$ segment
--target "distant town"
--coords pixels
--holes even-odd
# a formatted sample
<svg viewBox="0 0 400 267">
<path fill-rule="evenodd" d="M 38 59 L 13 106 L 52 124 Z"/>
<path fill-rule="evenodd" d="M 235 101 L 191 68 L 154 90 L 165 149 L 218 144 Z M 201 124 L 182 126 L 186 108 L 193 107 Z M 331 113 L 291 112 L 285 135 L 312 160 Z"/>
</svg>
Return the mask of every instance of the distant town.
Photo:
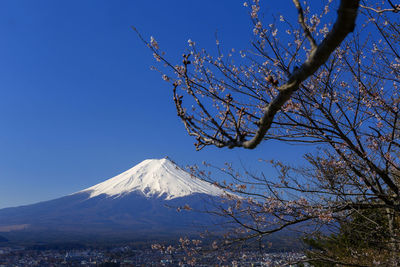
<svg viewBox="0 0 400 267">
<path fill-rule="evenodd" d="M 164 253 L 156 250 L 148 249 L 138 249 L 128 245 L 111 248 L 75 248 L 67 249 L 63 248 L 55 249 L 56 248 L 49 249 L 37 247 L 28 247 L 16 246 L 6 246 L 0 247 L 0 267 L 15 267 L 36 266 L 40 267 L 55 266 L 192 266 L 185 262 L 183 253 L 178 252 Z M 304 259 L 303 253 L 291 252 L 260 253 L 257 251 L 246 251 L 238 254 L 234 257 L 226 259 L 222 262 L 218 257 L 221 252 L 212 252 L 197 258 L 194 266 L 276 266 L 301 266 L 296 263 Z M 302 266 L 308 266 L 307 264 L 303 264 Z M 290 265 L 287 263 L 294 263 Z"/>
</svg>

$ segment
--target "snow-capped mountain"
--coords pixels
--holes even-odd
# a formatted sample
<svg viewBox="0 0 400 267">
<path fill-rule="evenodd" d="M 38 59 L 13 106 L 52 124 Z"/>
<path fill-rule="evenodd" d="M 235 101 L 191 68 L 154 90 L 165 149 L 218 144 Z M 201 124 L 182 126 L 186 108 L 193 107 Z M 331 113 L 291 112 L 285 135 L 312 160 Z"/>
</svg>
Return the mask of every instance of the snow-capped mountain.
<svg viewBox="0 0 400 267">
<path fill-rule="evenodd" d="M 225 192 L 215 186 L 197 178 L 191 175 L 187 172 L 183 170 L 166 157 L 162 159 L 151 159 L 145 160 L 132 168 L 110 179 L 79 192 L 78 193 L 88 192 L 91 198 L 104 194 L 110 197 L 120 197 L 133 192 L 139 192 L 143 194 L 147 197 L 161 197 L 167 200 L 191 195 L 196 193 L 200 193 L 215 196 L 220 196 Z"/>
<path fill-rule="evenodd" d="M 184 233 L 191 233 L 200 225 L 209 225 L 213 220 L 209 214 L 183 211 L 177 213 L 177 207 L 188 205 L 195 210 L 209 210 L 213 208 L 212 203 L 216 203 L 224 193 L 220 188 L 194 177 L 179 167 L 168 158 L 145 160 L 132 168 L 110 179 L 88 188 L 70 195 L 53 200 L 30 205 L 0 210 L 0 233 L 11 240 L 15 239 L 38 240 L 45 241 L 49 238 L 62 235 L 64 239 L 73 236 L 75 240 L 92 236 L 100 237 L 147 238 L 151 236 L 180 235 Z"/>
</svg>

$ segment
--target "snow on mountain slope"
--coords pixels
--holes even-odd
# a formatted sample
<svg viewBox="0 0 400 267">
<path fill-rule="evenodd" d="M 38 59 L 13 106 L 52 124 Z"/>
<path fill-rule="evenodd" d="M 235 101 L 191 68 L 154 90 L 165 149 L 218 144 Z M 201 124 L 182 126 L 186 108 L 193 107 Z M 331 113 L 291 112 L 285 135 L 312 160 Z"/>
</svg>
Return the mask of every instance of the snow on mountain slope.
<svg viewBox="0 0 400 267">
<path fill-rule="evenodd" d="M 145 160 L 132 168 L 114 177 L 103 182 L 81 191 L 77 193 L 85 192 L 90 193 L 90 198 L 105 194 L 112 197 L 119 197 L 134 192 L 141 192 L 147 197 L 165 197 L 165 200 L 170 200 L 175 198 L 187 196 L 196 193 L 202 193 L 214 196 L 220 196 L 224 194 L 223 190 L 211 184 L 194 177 L 187 172 L 183 170 L 167 158 L 161 159 L 151 159 Z"/>
</svg>

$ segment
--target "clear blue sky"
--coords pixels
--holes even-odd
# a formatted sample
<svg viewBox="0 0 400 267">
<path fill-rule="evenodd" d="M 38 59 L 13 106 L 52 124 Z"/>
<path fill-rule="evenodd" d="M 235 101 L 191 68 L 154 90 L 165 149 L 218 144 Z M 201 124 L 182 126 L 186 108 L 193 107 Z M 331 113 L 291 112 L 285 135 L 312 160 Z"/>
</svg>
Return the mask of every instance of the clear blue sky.
<svg viewBox="0 0 400 267">
<path fill-rule="evenodd" d="M 251 23 L 242 1 L 221 0 L 217 1 L 158 0 L 154 1 L 103 1 L 5 0 L 0 3 L 0 208 L 25 204 L 51 199 L 75 192 L 114 176 L 147 158 L 160 158 L 167 155 L 183 166 L 207 160 L 219 164 L 225 161 L 243 161 L 251 166 L 256 159 L 276 157 L 296 161 L 302 150 L 273 143 L 264 144 L 254 151 L 207 148 L 200 152 L 195 151 L 192 139 L 187 136 L 183 126 L 176 115 L 170 87 L 161 79 L 159 74 L 148 69 L 153 62 L 152 56 L 129 26 L 134 25 L 148 38 L 153 35 L 170 55 L 180 61 L 180 56 L 187 46 L 187 40 L 191 37 L 198 45 L 212 48 L 215 43 L 214 34 L 216 29 L 226 48 L 247 48 L 252 35 Z M 290 0 L 281 0 L 278 4 L 281 8 L 292 5 Z"/>
</svg>

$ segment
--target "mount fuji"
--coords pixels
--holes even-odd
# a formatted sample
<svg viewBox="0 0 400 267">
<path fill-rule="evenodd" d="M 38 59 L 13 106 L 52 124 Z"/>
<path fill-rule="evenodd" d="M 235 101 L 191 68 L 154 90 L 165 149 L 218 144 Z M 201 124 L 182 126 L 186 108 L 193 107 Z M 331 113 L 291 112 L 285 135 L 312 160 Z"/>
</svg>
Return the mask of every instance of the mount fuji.
<svg viewBox="0 0 400 267">
<path fill-rule="evenodd" d="M 207 213 L 187 212 L 184 208 L 181 212 L 177 212 L 177 207 L 188 205 L 195 210 L 209 210 L 213 208 L 212 203 L 219 200 L 226 193 L 221 189 L 195 177 L 182 169 L 168 158 L 145 160 L 132 168 L 110 179 L 76 193 L 56 199 L 25 206 L 0 209 L 0 234 L 11 240 L 27 240 L 44 241 L 62 236 L 65 241 L 66 236 L 72 240 L 92 238 L 143 239 L 153 237 L 160 237 L 192 233 L 197 230 L 199 226 L 209 226 L 213 224 L 214 218 Z"/>
</svg>

